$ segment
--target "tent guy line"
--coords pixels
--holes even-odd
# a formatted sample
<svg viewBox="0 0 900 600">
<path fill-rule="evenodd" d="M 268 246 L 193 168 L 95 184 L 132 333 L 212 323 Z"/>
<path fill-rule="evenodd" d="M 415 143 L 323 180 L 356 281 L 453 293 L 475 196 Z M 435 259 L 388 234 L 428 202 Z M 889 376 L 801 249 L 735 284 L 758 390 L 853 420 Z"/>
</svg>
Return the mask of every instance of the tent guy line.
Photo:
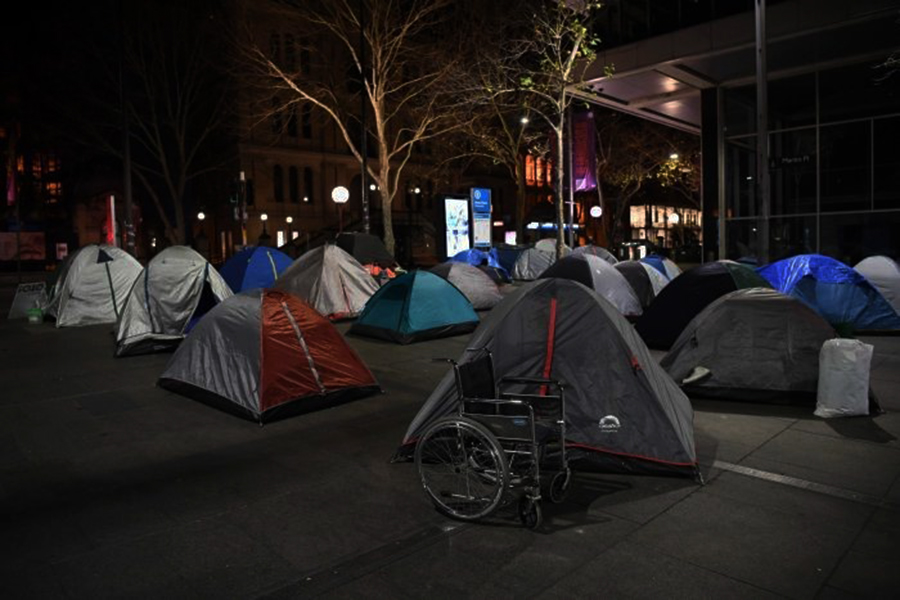
<svg viewBox="0 0 900 600">
<path fill-rule="evenodd" d="M 841 499 L 885 509 L 900 511 L 900 503 L 833 486 L 786 475 L 774 473 L 723 461 L 714 461 L 711 466 L 727 471 L 771 482 L 818 493 Z"/>
</svg>

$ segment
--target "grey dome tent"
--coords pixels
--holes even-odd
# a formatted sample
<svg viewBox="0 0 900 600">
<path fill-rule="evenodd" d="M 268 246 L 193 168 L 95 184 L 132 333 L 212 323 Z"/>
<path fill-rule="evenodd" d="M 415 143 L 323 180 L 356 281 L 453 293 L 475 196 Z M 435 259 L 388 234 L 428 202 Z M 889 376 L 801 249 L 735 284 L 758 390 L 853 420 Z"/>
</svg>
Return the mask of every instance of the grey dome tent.
<svg viewBox="0 0 900 600">
<path fill-rule="evenodd" d="M 654 267 L 643 262 L 635 260 L 617 262 L 613 267 L 622 274 L 631 286 L 643 309 L 646 309 L 670 281 Z"/>
<path fill-rule="evenodd" d="M 556 255 L 556 246 L 557 242 L 556 238 L 545 238 L 535 242 L 534 248 L 543 252 L 549 253 L 555 257 Z M 568 256 L 573 250 L 567 245 L 563 244 L 562 256 Z"/>
<path fill-rule="evenodd" d="M 56 319 L 56 327 L 75 326 L 109 323 L 115 323 L 121 313 L 131 286 L 142 270 L 140 263 L 128 253 L 114 246 L 100 245 L 88 245 L 72 254 L 64 263 L 49 298 L 45 312 Z"/>
<path fill-rule="evenodd" d="M 595 256 L 604 260 L 610 264 L 614 265 L 619 262 L 617 258 L 605 248 L 591 244 L 583 246 L 579 246 L 573 249 L 571 253 L 573 255 L 577 255 L 586 254 Z"/>
<path fill-rule="evenodd" d="M 197 252 L 187 246 L 172 246 L 162 251 L 151 260 L 134 282 L 117 325 L 116 340 L 116 357 L 169 350 L 178 345 L 198 320 L 216 304 L 233 295 L 229 286 L 217 271 Z"/>
<path fill-rule="evenodd" d="M 396 260 L 387 250 L 381 239 L 373 234 L 355 232 L 353 233 L 342 233 L 338 235 L 335 241 L 338 246 L 352 256 L 362 265 L 376 265 L 382 268 L 392 268 L 396 266 Z"/>
<path fill-rule="evenodd" d="M 892 259 L 886 256 L 871 256 L 858 263 L 854 269 L 865 277 L 881 294 L 896 312 L 900 315 L 900 265 Z"/>
<path fill-rule="evenodd" d="M 556 259 L 554 254 L 542 251 L 536 248 L 528 248 L 520 253 L 516 259 L 511 272 L 512 280 L 529 281 L 537 279 L 548 267 L 554 263 Z"/>
<path fill-rule="evenodd" d="M 566 382 L 567 447 L 576 468 L 638 473 L 698 475 L 693 433 L 691 402 L 655 361 L 628 321 L 605 300 L 580 283 L 564 279 L 545 279 L 524 286 L 506 298 L 491 311 L 473 335 L 459 360 L 462 364 L 480 356 L 485 349 L 492 353 L 496 377 L 548 377 Z M 411 422 L 394 459 L 408 459 L 413 453 L 417 439 L 431 423 L 458 410 L 453 371 L 448 372 Z"/>
<path fill-rule="evenodd" d="M 717 298 L 735 290 L 752 287 L 773 287 L 763 277 L 750 267 L 728 260 L 720 260 L 695 267 L 678 276 L 667 285 L 636 322 L 635 328 L 649 347 L 668 350 L 691 320 Z"/>
<path fill-rule="evenodd" d="M 470 302 L 475 310 L 492 309 L 503 297 L 497 285 L 487 273 L 478 267 L 456 261 L 447 261 L 433 267 L 430 271 L 444 278 L 460 290 Z"/>
<path fill-rule="evenodd" d="M 231 297 L 212 309 L 176 351 L 158 382 L 161 387 L 250 419 L 264 422 L 335 405 L 381 391 L 373 375 L 332 324 L 301 299 L 283 291 L 255 289 Z"/>
<path fill-rule="evenodd" d="M 626 316 L 639 316 L 642 312 L 642 307 L 631 286 L 622 274 L 606 261 L 594 255 L 584 253 L 564 257 L 545 270 L 540 279 L 556 277 L 574 280 L 592 289 L 609 302 L 622 314 Z"/>
<path fill-rule="evenodd" d="M 346 252 L 335 244 L 326 244 L 305 253 L 281 274 L 274 287 L 294 294 L 309 303 L 320 313 L 333 320 L 356 317 L 368 300 L 380 288 L 375 280 L 362 265 Z"/>
<path fill-rule="evenodd" d="M 808 400 L 814 404 L 817 390 L 820 353 L 823 343 L 836 335 L 834 329 L 819 314 L 799 300 L 769 288 L 746 288 L 729 293 L 712 302 L 689 323 L 660 364 L 677 383 L 690 377 L 699 366 L 709 372 L 706 376 L 684 385 L 683 389 L 689 394 L 741 400 Z"/>
</svg>

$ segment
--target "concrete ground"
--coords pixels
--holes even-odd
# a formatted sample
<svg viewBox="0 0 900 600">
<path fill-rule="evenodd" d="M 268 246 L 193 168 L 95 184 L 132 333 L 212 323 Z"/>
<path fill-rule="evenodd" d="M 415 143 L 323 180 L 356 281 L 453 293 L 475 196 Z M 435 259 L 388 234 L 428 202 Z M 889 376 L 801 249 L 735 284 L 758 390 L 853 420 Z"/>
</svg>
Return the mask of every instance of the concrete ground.
<svg viewBox="0 0 900 600">
<path fill-rule="evenodd" d="M 695 401 L 695 436 L 706 485 L 673 478 L 579 474 L 564 504 L 545 504 L 545 528 L 536 532 L 525 530 L 507 513 L 483 524 L 460 524 L 433 511 L 418 483 L 414 465 L 388 463 L 412 417 L 446 369 L 429 359 L 460 354 L 466 336 L 405 346 L 348 336 L 385 389 L 385 394 L 261 427 L 154 386 L 170 355 L 114 359 L 111 327 L 64 329 L 3 320 L 0 327 L 0 594 L 4 598 L 406 598 L 677 598 L 787 597 L 792 598 L 897 597 L 900 583 L 900 337 L 874 337 L 872 385 L 887 413 L 877 417 L 825 421 L 812 416 L 812 408 Z M 9 295 L 0 296 L 2 317 L 9 306 Z"/>
</svg>

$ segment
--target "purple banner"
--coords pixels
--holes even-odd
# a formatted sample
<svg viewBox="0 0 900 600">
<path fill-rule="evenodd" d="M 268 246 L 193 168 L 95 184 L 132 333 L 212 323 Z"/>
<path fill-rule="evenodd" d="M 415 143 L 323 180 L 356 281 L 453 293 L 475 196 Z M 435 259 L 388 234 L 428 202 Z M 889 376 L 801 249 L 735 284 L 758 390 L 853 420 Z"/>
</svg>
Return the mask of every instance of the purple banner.
<svg viewBox="0 0 900 600">
<path fill-rule="evenodd" d="M 595 176 L 596 164 L 595 133 L 593 112 L 575 112 L 573 127 L 573 157 L 574 191 L 588 191 L 596 189 L 596 180 Z"/>
</svg>

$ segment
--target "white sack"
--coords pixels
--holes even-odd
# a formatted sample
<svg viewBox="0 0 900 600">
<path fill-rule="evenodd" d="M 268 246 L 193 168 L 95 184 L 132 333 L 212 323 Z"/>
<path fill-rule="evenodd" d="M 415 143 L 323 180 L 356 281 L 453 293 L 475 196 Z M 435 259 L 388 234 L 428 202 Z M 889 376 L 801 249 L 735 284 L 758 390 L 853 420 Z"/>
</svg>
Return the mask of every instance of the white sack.
<svg viewBox="0 0 900 600">
<path fill-rule="evenodd" d="M 874 347 L 858 340 L 842 339 L 833 339 L 825 342 L 820 353 L 816 415 L 823 418 L 846 416 L 868 415 L 868 398 L 870 367 Z"/>
</svg>

